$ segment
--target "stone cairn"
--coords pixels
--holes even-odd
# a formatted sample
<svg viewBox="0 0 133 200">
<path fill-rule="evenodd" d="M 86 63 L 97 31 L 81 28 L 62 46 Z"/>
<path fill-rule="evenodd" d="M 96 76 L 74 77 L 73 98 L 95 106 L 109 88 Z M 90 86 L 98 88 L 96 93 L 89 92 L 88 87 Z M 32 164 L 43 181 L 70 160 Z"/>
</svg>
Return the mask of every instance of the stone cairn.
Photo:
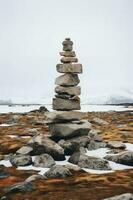
<svg viewBox="0 0 133 200">
<path fill-rule="evenodd" d="M 73 42 L 69 39 L 71 38 L 67 38 L 62 42 L 63 47 L 63 51 L 61 53 L 60 51 L 61 59 L 61 63 L 56 65 L 57 72 L 62 73 L 64 74 L 56 78 L 55 83 L 57 86 L 56 85 L 55 90 L 56 94 L 54 99 L 53 97 L 53 108 L 54 112 L 50 112 L 47 114 L 47 118 L 49 121 L 49 129 L 52 136 L 60 139 L 71 138 L 77 136 L 87 135 L 89 130 L 90 130 L 90 123 L 84 120 L 80 120 L 84 117 L 84 113 L 75 110 L 80 110 L 80 98 L 78 97 L 81 93 L 81 87 L 76 85 L 78 85 L 80 81 L 78 75 L 78 74 L 82 73 L 82 64 L 76 63 L 79 61 L 76 57 L 75 51 L 73 51 Z"/>
</svg>

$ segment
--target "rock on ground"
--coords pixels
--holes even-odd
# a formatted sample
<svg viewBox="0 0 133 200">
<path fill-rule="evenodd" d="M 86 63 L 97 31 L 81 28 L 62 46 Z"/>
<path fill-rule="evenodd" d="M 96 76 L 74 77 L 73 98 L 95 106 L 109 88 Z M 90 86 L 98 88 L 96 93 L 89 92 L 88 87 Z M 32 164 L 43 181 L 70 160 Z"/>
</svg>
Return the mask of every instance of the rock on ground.
<svg viewBox="0 0 133 200">
<path fill-rule="evenodd" d="M 41 155 L 35 156 L 34 165 L 36 167 L 40 167 L 49 168 L 53 166 L 54 164 L 55 166 L 55 162 L 53 158 L 51 158 L 53 157 L 47 154 L 43 154 Z"/>
<path fill-rule="evenodd" d="M 22 182 L 20 183 L 14 184 L 8 187 L 6 187 L 4 191 L 7 193 L 12 192 L 29 192 L 34 190 L 35 189 L 31 182 Z"/>
<path fill-rule="evenodd" d="M 125 194 L 118 195 L 108 198 L 102 200 L 133 200 L 133 194 L 129 193 L 125 193 Z"/>
<path fill-rule="evenodd" d="M 19 155 L 21 154 L 17 155 L 15 154 L 10 156 L 10 161 L 12 165 L 17 167 L 20 166 L 25 166 L 33 164 L 32 163 L 32 159 L 30 155 Z"/>
<path fill-rule="evenodd" d="M 33 175 L 32 175 L 25 180 L 25 182 L 30 182 L 42 179 L 45 179 L 45 177 L 41 175 L 37 174 Z"/>
<path fill-rule="evenodd" d="M 33 148 L 29 146 L 24 146 L 22 147 L 16 151 L 17 154 L 28 155 L 26 154 L 31 155 L 32 154 Z"/>
<path fill-rule="evenodd" d="M 70 157 L 68 161 L 71 163 L 75 164 L 82 168 L 86 168 L 98 170 L 111 170 L 111 169 L 108 162 L 105 160 L 99 158 L 88 156 L 79 152 L 74 153 L 71 157 Z"/>
<path fill-rule="evenodd" d="M 87 147 L 88 150 L 95 150 L 101 148 L 105 148 L 107 144 L 106 143 L 106 142 L 97 141 L 93 140 L 90 140 L 90 141 Z"/>
<path fill-rule="evenodd" d="M 91 122 L 99 125 L 107 125 L 110 124 L 106 121 L 100 118 L 96 117 L 92 119 Z"/>
<path fill-rule="evenodd" d="M 66 141 L 62 139 L 62 141 L 61 139 L 58 143 L 64 150 L 65 155 L 72 155 L 79 147 L 79 145 L 73 142 L 67 141 Z"/>
<path fill-rule="evenodd" d="M 119 141 L 109 141 L 107 144 L 108 149 L 109 148 L 120 149 L 125 149 L 126 147 L 126 146 L 123 142 Z"/>
<path fill-rule="evenodd" d="M 64 177 L 62 178 L 69 176 L 73 175 L 72 174 L 68 168 L 64 166 L 58 165 L 56 165 L 52 167 L 44 174 L 47 178 L 59 178 Z"/>
</svg>

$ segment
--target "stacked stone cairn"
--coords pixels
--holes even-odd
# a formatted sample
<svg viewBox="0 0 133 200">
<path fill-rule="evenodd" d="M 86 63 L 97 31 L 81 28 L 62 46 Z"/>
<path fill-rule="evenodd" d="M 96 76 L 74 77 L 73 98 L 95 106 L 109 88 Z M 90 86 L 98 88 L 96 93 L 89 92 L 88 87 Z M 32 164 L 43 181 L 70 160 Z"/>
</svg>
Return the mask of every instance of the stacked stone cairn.
<svg viewBox="0 0 133 200">
<path fill-rule="evenodd" d="M 61 63 L 56 65 L 57 72 L 64 74 L 56 78 L 55 83 L 57 86 L 56 85 L 55 90 L 56 94 L 54 99 L 53 97 L 53 108 L 54 112 L 50 112 L 46 115 L 49 121 L 49 129 L 52 136 L 59 139 L 63 139 L 74 138 L 72 137 L 87 135 L 90 129 L 91 124 L 87 121 L 82 119 L 84 117 L 84 113 L 75 110 L 80 110 L 80 100 L 79 96 L 81 93 L 81 89 L 78 85 L 80 81 L 78 75 L 78 74 L 82 73 L 82 64 L 76 63 L 79 61 L 76 57 L 75 51 L 73 51 L 73 42 L 69 39 L 71 38 L 66 38 L 64 42 L 63 40 L 62 46 L 63 44 L 63 51 L 59 53 L 62 57 L 60 58 Z"/>
</svg>

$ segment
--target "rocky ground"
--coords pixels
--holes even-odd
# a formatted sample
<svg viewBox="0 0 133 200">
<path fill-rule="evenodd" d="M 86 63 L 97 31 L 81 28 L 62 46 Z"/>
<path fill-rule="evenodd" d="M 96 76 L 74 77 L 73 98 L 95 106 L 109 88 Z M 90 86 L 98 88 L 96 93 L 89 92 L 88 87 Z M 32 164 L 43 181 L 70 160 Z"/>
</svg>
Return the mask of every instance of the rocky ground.
<svg viewBox="0 0 133 200">
<path fill-rule="evenodd" d="M 58 166 L 53 169 L 55 160 L 62 160 L 64 159 L 60 149 L 56 148 L 56 152 L 50 149 L 45 148 L 45 153 L 50 154 L 50 158 L 46 156 L 37 159 L 43 160 L 47 159 L 50 166 L 46 166 L 53 170 L 43 175 L 38 175 L 37 171 L 33 170 L 23 170 L 17 169 L 21 162 L 19 157 L 16 153 L 20 148 L 31 144 L 30 149 L 24 151 L 28 151 L 28 153 L 24 153 L 23 163 L 32 162 L 28 157 L 38 155 L 42 150 L 42 146 L 35 146 L 42 140 L 42 136 L 50 137 L 45 114 L 45 110 L 42 109 L 31 112 L 22 114 L 18 113 L 12 114 L 14 113 L 2 114 L 0 116 L 0 160 L 5 162 L 10 160 L 13 166 L 7 167 L 1 164 L 0 167 L 0 194 L 1 200 L 4 199 L 26 200 L 30 199 L 37 200 L 52 200 L 56 199 L 61 200 L 101 200 L 105 198 L 126 193 L 133 193 L 133 169 L 119 170 L 104 174 L 89 173 L 83 170 L 87 166 L 91 167 L 84 153 L 88 147 L 88 150 L 94 150 L 106 146 L 113 154 L 106 155 L 106 162 L 110 161 L 120 163 L 132 167 L 133 165 L 133 153 L 125 151 L 125 143 L 129 143 L 133 144 L 133 112 L 129 111 L 125 112 L 91 112 L 85 113 L 84 118 L 91 122 L 92 128 L 88 136 L 84 138 L 79 138 L 80 144 L 82 143 L 82 150 L 81 147 L 77 150 L 77 146 L 69 140 L 67 144 L 62 141 L 56 141 L 60 147 L 65 149 L 66 154 L 72 154 L 76 152 L 76 156 L 71 156 L 69 161 L 74 164 L 76 163 L 77 167 L 68 166 L 62 167 Z M 100 167 L 96 160 L 93 163 L 92 169 L 99 169 Z M 34 160 L 34 165 L 39 166 L 42 161 L 36 160 L 36 165 Z M 55 145 L 54 141 L 47 141 L 49 145 L 53 146 Z M 20 164 L 24 166 L 29 164 Z M 106 170 L 108 168 L 106 163 Z M 37 152 L 39 148 L 39 153 Z M 111 142 L 116 141 L 118 142 Z"/>
</svg>

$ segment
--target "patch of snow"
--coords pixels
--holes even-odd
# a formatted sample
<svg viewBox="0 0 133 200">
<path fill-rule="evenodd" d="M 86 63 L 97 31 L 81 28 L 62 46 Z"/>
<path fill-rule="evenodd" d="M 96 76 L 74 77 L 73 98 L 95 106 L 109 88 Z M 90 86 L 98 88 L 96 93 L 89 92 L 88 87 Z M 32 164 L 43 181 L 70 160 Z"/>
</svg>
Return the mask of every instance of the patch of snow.
<svg viewBox="0 0 133 200">
<path fill-rule="evenodd" d="M 0 126 L 5 127 L 12 126 L 14 124 L 10 124 L 2 123 L 4 124 L 0 124 Z"/>
<path fill-rule="evenodd" d="M 0 165 L 4 165 L 6 167 L 11 167 L 12 165 L 9 160 L 1 160 L 0 163 Z"/>
</svg>

